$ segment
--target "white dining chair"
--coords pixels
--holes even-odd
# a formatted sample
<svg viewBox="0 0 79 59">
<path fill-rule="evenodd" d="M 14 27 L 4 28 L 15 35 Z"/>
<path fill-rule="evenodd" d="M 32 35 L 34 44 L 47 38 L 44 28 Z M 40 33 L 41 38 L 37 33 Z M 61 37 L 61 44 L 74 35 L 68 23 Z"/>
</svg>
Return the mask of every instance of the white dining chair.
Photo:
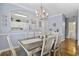
<svg viewBox="0 0 79 59">
<path fill-rule="evenodd" d="M 55 57 L 56 55 L 57 50 L 58 51 L 58 55 L 62 54 L 61 53 L 60 49 L 61 49 L 60 43 L 61 45 L 62 39 L 63 39 L 61 35 L 58 34 L 60 33 L 56 33 L 55 41 L 52 51 L 54 54 Z"/>
<path fill-rule="evenodd" d="M 48 35 L 48 37 L 43 39 L 43 44 L 41 54 L 41 56 L 48 54 L 49 56 L 52 49 L 52 45 L 53 46 L 55 40 L 58 40 L 58 33 L 52 33 L 52 35 Z"/>
<path fill-rule="evenodd" d="M 41 56 L 43 56 L 47 54 L 48 55 L 50 55 L 51 50 L 54 54 L 55 57 L 57 51 L 59 51 L 58 53 L 59 53 L 59 56 L 61 52 L 58 50 L 60 50 L 60 45 L 62 37 L 61 34 L 60 36 L 58 32 L 53 32 L 52 34 L 48 34 L 48 37 L 46 39 L 44 35 L 43 39 L 43 43 L 41 51 Z"/>
</svg>

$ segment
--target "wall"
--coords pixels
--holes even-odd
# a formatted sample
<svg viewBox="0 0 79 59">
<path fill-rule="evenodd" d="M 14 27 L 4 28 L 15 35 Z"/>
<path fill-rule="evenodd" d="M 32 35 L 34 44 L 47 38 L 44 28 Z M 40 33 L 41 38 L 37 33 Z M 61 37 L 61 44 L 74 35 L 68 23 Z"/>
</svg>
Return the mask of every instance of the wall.
<svg viewBox="0 0 79 59">
<path fill-rule="evenodd" d="M 11 32 L 11 24 L 10 26 L 11 22 L 11 11 L 14 10 L 22 10 L 20 9 L 24 10 L 23 9 L 17 6 L 9 4 L 2 4 L 2 6 L 0 7 L 2 7 L 0 11 L 1 12 L 3 13 L 0 14 L 2 18 L 1 22 L 2 20 L 2 24 L 0 21 L 0 33 L 3 34 L 9 34 L 10 35 L 10 39 L 13 45 L 13 47 L 19 46 L 18 45 L 18 40 L 24 39 L 24 38 L 33 36 L 34 34 L 34 32 L 28 33 L 28 31 L 21 31 Z M 64 23 L 64 18 L 62 14 L 58 14 L 60 15 L 49 17 L 48 20 L 48 24 L 49 22 L 48 27 L 53 29 L 52 30 L 52 31 L 56 31 L 56 29 L 59 29 L 59 33 L 62 35 L 64 35 L 65 28 L 63 27 L 65 26 Z M 8 48 L 9 48 L 8 42 L 7 41 L 5 37 L 5 40 L 2 36 L 3 39 L 0 38 L 0 50 L 2 50 Z M 54 24 L 52 23 L 56 23 L 57 24 L 56 27 L 51 26 Z M 27 12 L 29 11 L 27 10 L 26 10 Z M 3 23 L 5 25 L 2 25 Z M 3 20 L 4 18 L 4 22 Z M 4 16 L 6 17 L 3 17 Z M 7 24 L 7 25 L 6 26 L 6 24 Z M 1 27 L 2 26 L 2 29 Z M 3 27 L 4 27 L 4 28 L 3 29 Z M 4 44 L 5 44 L 5 45 L 4 46 Z"/>
<path fill-rule="evenodd" d="M 2 12 L 1 13 L 2 10 L 2 4 L 0 4 L 0 15 Z"/>
<path fill-rule="evenodd" d="M 11 25 L 10 24 L 11 24 L 11 12 L 12 10 L 21 10 L 22 8 L 19 7 L 11 4 L 2 4 L 0 5 L 1 9 L 0 10 L 1 13 L 0 13 L 0 34 L 10 34 L 10 38 L 12 42 L 14 47 L 16 47 L 17 46 L 17 41 L 18 41 L 18 39 L 21 39 L 24 38 L 24 35 L 26 38 L 27 36 L 23 30 L 22 32 L 11 32 Z M 9 48 L 8 41 L 7 41 L 7 37 L 4 38 L 4 37 L 0 36 L 0 50 L 3 50 L 3 49 Z M 28 12 L 28 11 L 27 12 Z M 26 35 L 26 36 L 25 35 Z"/>
<path fill-rule="evenodd" d="M 65 19 L 63 14 L 61 14 L 54 16 L 50 17 L 48 23 L 49 23 L 48 27 L 50 27 L 48 28 L 52 30 L 50 31 L 55 31 L 53 32 L 57 31 L 57 28 L 59 30 L 59 34 L 63 36 L 64 38 L 65 36 Z"/>
<path fill-rule="evenodd" d="M 79 46 L 79 8 L 78 10 L 78 18 L 77 22 L 78 26 L 77 24 L 77 28 L 78 34 L 77 32 L 78 36 L 77 34 L 78 44 Z"/>
<path fill-rule="evenodd" d="M 1 4 L 0 7 L 1 7 L 0 12 L 1 12 L 0 15 L 0 21 L 1 19 L 0 24 L 0 34 L 9 34 L 10 35 L 10 39 L 13 45 L 13 47 L 17 47 L 18 45 L 18 40 L 24 39 L 25 38 L 34 36 L 34 32 L 24 31 L 11 31 L 11 12 L 14 10 L 20 10 L 24 11 L 22 10 L 26 11 L 27 14 L 27 12 L 30 13 L 35 14 L 33 12 L 26 10 L 25 10 L 22 8 L 21 8 L 18 6 L 10 4 Z M 8 48 L 9 48 L 8 41 L 7 42 L 7 37 L 5 37 L 5 40 L 1 35 L 0 38 L 0 50 L 2 50 Z M 39 33 L 38 35 L 40 35 Z M 1 40 L 1 38 L 2 38 L 2 39 Z"/>
</svg>

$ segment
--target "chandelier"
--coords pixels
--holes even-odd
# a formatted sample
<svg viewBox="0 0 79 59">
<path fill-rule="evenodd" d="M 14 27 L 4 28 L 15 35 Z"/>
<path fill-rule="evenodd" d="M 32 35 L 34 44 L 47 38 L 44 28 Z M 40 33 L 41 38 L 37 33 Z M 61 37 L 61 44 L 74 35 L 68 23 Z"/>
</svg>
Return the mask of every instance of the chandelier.
<svg viewBox="0 0 79 59">
<path fill-rule="evenodd" d="M 40 18 L 40 19 L 44 19 L 48 17 L 48 13 L 46 11 L 43 7 L 41 3 L 41 5 L 40 8 L 36 10 L 36 16 Z"/>
</svg>

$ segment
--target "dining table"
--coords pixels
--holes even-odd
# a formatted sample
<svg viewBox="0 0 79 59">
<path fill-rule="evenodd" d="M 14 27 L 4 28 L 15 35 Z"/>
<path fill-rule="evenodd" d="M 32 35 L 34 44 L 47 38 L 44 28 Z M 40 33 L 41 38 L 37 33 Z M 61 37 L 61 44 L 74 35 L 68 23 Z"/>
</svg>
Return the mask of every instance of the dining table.
<svg viewBox="0 0 79 59">
<path fill-rule="evenodd" d="M 30 38 L 26 38 L 22 40 L 19 40 L 18 42 L 23 49 L 24 49 L 28 56 L 29 55 L 30 56 L 35 53 L 40 51 L 42 48 L 43 43 L 43 39 L 37 38 L 32 38 L 28 39 Z"/>
</svg>

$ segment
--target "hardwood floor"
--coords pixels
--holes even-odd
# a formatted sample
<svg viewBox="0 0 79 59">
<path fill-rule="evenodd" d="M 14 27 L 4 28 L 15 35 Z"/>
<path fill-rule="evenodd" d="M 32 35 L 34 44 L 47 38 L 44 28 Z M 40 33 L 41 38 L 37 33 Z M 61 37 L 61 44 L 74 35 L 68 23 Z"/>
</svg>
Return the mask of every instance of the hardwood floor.
<svg viewBox="0 0 79 59">
<path fill-rule="evenodd" d="M 76 49 L 76 41 L 74 39 L 70 38 L 66 38 L 61 44 L 60 47 L 62 48 L 58 51 L 60 51 L 60 55 L 63 56 L 74 56 L 79 55 L 79 47 L 77 45 L 78 49 Z M 57 51 L 56 55 L 59 55 Z"/>
<path fill-rule="evenodd" d="M 6 51 L 5 51 L 0 54 L 0 56 L 12 56 L 12 51 L 10 50 Z"/>
</svg>

